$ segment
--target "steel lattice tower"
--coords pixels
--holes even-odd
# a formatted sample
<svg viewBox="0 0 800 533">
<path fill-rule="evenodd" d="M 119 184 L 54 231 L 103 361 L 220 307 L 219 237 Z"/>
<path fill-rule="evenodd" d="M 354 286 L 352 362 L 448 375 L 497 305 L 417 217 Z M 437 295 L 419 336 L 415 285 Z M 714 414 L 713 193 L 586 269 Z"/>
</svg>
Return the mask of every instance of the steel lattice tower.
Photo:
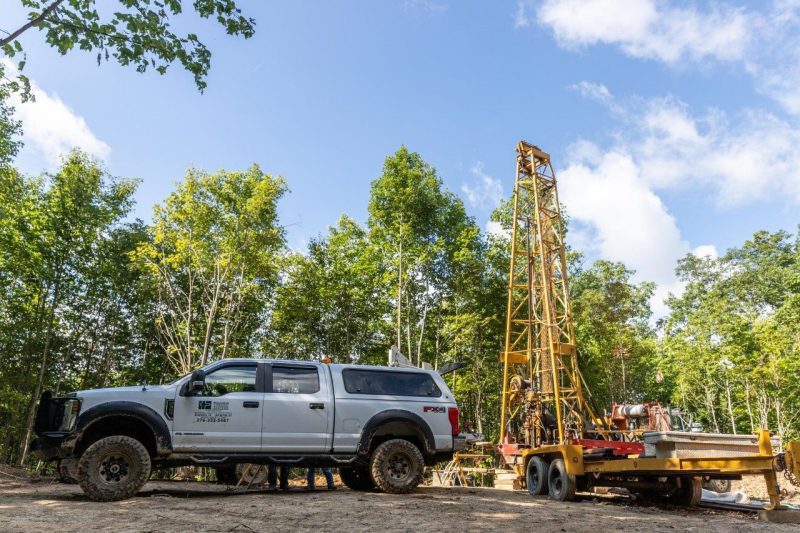
<svg viewBox="0 0 800 533">
<path fill-rule="evenodd" d="M 570 304 L 566 257 L 564 241 L 565 229 L 557 193 L 556 180 L 549 154 L 522 140 L 517 146 L 516 173 L 505 343 L 505 349 L 501 357 L 503 364 L 503 400 L 501 414 L 501 443 L 512 442 L 524 446 L 540 446 L 544 444 L 567 444 L 568 440 L 582 437 L 587 417 L 601 428 L 602 423 L 584 399 L 581 374 L 578 369 L 574 327 Z M 558 431 L 547 432 L 542 421 L 554 417 Z"/>
</svg>

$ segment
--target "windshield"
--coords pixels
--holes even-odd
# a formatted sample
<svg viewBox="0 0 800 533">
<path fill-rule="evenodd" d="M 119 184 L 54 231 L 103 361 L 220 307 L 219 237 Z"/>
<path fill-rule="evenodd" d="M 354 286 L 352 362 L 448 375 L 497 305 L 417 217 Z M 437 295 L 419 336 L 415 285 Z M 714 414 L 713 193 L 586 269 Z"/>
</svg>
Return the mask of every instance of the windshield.
<svg viewBox="0 0 800 533">
<path fill-rule="evenodd" d="M 168 383 L 167 386 L 175 385 L 178 382 L 184 378 L 190 375 L 191 374 L 186 374 L 177 378 L 171 382 Z"/>
</svg>

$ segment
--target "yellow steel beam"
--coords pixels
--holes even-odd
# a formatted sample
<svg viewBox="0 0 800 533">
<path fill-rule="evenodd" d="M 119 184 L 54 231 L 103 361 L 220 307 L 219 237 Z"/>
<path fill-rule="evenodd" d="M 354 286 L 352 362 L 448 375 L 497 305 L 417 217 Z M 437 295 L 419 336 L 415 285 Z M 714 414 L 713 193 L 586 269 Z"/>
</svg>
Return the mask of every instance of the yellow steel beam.
<svg viewBox="0 0 800 533">
<path fill-rule="evenodd" d="M 698 475 L 715 473 L 724 474 L 762 474 L 766 471 L 773 471 L 773 457 L 754 455 L 753 456 L 706 458 L 641 458 L 587 461 L 583 464 L 586 473 L 615 473 L 664 474 Z"/>
</svg>

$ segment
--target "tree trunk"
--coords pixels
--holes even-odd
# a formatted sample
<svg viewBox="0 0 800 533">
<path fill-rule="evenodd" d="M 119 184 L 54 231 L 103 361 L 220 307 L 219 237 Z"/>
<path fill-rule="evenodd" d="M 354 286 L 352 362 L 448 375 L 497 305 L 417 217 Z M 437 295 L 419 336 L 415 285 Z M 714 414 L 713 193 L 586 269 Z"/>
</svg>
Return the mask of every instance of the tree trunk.
<svg viewBox="0 0 800 533">
<path fill-rule="evenodd" d="M 735 436 L 737 433 L 736 423 L 732 405 L 731 392 L 731 388 L 727 373 L 727 371 L 725 377 L 726 390 L 726 394 L 727 406 L 733 433 Z"/>
<path fill-rule="evenodd" d="M 193 278 L 190 272 L 189 277 L 188 301 L 187 310 L 186 339 L 186 360 L 184 366 L 183 373 L 187 373 L 191 371 L 193 366 L 192 363 L 192 348 L 191 333 L 193 296 Z"/>
<path fill-rule="evenodd" d="M 751 431 L 751 434 L 755 434 L 756 430 L 754 422 L 754 417 L 751 404 L 750 397 L 750 388 L 749 381 L 745 379 L 745 399 L 746 407 L 748 414 Z"/>
<path fill-rule="evenodd" d="M 423 340 L 424 333 L 426 321 L 427 311 L 427 303 L 423 310 L 422 323 L 418 339 L 417 348 L 417 366 L 421 368 L 421 347 Z"/>
<path fill-rule="evenodd" d="M 51 307 L 45 343 L 41 358 L 39 371 L 35 388 L 28 409 L 26 425 L 24 436 L 20 446 L 20 454 L 18 458 L 18 465 L 23 466 L 26 458 L 35 419 L 37 404 L 39 398 L 42 392 L 43 383 L 46 370 L 55 319 L 55 312 L 59 303 L 60 293 L 60 280 L 57 280 L 54 287 L 54 292 L 53 303 Z"/>
<path fill-rule="evenodd" d="M 407 347 L 406 356 L 410 358 L 413 362 L 413 356 L 411 334 L 411 329 L 412 317 L 410 312 L 411 308 L 411 305 L 409 297 L 408 292 L 406 292 L 406 305 L 408 317 L 406 323 L 406 335 Z"/>
<path fill-rule="evenodd" d="M 401 345 L 401 333 L 402 329 L 401 322 L 401 313 L 402 291 L 402 273 L 403 245 L 402 238 L 400 238 L 399 249 L 398 283 L 397 310 L 397 348 L 400 349 Z"/>
<path fill-rule="evenodd" d="M 200 364 L 201 367 L 205 366 L 207 362 L 210 349 L 210 344 L 213 327 L 216 317 L 218 303 L 221 283 L 221 279 L 219 279 L 219 275 L 216 275 L 214 293 L 209 311 L 206 318 L 206 329 L 204 337 L 204 342 L 203 351 Z M 218 266 L 216 268 L 218 271 Z"/>
<path fill-rule="evenodd" d="M 720 431 L 718 423 L 714 406 L 713 396 L 712 389 L 708 385 L 704 385 L 705 397 L 705 403 L 711 417 L 711 421 L 714 429 L 714 432 L 719 433 Z"/>
</svg>

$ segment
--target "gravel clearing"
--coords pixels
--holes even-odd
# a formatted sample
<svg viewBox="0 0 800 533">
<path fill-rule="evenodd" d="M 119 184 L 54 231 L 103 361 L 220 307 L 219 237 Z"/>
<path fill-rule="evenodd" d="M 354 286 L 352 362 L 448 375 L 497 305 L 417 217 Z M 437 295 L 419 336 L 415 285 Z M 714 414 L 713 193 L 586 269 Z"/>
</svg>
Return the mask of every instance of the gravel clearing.
<svg viewBox="0 0 800 533">
<path fill-rule="evenodd" d="M 800 531 L 797 526 L 762 523 L 751 514 L 639 504 L 618 496 L 585 496 L 573 503 L 558 503 L 530 497 L 527 493 L 480 488 L 445 488 L 423 487 L 409 495 L 396 496 L 378 493 L 354 492 L 342 487 L 333 493 L 323 489 L 307 492 L 296 486 L 287 492 L 263 492 L 235 493 L 221 485 L 196 482 L 150 481 L 138 496 L 121 502 L 98 503 L 87 500 L 77 486 L 61 484 L 49 478 L 33 479 L 0 475 L 0 531 L 76 531 L 99 530 L 130 531 L 335 531 L 427 531 L 558 531 L 718 531 Z"/>
</svg>

